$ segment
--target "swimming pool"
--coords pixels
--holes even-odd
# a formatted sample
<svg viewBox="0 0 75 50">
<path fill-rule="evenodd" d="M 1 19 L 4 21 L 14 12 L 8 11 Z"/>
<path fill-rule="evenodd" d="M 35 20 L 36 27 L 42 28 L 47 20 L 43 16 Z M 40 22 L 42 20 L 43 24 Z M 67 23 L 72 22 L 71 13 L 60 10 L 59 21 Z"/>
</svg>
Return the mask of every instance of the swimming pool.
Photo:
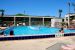
<svg viewBox="0 0 75 50">
<path fill-rule="evenodd" d="M 51 35 L 55 34 L 59 32 L 60 28 L 49 27 L 41 26 L 13 26 L 15 27 L 10 27 L 4 30 L 4 34 L 9 35 L 11 30 L 15 31 L 14 32 L 14 36 L 31 36 L 36 35 L 34 36 L 39 35 Z M 64 33 L 66 34 L 67 33 L 75 33 L 75 30 L 64 29 Z"/>
</svg>

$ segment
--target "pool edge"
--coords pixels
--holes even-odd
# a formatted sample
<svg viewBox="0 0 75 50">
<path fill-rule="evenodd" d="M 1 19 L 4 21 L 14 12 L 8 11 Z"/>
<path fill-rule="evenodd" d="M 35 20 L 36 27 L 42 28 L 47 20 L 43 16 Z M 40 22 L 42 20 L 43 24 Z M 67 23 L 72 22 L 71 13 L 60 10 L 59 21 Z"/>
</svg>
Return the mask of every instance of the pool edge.
<svg viewBox="0 0 75 50">
<path fill-rule="evenodd" d="M 31 36 L 14 36 L 4 37 L 0 37 L 0 41 L 4 41 L 17 40 L 21 40 L 30 39 L 34 39 L 47 38 L 55 38 L 55 34 L 51 35 L 43 35 Z M 69 34 L 64 34 L 64 38 L 66 36 L 74 36 L 75 34 L 75 33 L 67 33 Z"/>
</svg>

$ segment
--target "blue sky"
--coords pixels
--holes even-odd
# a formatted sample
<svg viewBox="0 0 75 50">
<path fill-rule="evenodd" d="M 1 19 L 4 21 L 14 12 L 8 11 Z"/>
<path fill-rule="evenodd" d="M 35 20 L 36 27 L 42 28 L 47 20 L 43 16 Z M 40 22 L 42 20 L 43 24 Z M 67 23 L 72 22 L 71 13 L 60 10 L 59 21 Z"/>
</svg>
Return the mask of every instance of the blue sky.
<svg viewBox="0 0 75 50">
<path fill-rule="evenodd" d="M 26 14 L 40 16 L 58 16 L 58 10 L 61 9 L 63 10 L 62 15 L 63 16 L 68 13 L 68 6 L 67 2 L 70 1 L 75 3 L 75 0 L 0 0 L 0 9 L 4 9 L 5 10 L 5 14 L 13 15 L 19 13 L 24 13 L 24 10 Z M 71 6 L 71 10 L 72 14 L 74 11 L 73 10 L 73 6 Z"/>
</svg>

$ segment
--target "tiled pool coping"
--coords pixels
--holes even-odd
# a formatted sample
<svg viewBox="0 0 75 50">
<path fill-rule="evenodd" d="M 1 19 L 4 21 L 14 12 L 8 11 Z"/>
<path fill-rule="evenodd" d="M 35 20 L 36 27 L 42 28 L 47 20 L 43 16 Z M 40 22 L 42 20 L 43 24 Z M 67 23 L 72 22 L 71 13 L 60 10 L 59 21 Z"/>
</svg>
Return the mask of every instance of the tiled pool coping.
<svg viewBox="0 0 75 50">
<path fill-rule="evenodd" d="M 33 39 L 46 38 L 54 38 L 55 36 L 55 34 L 51 35 L 42 35 L 30 36 L 10 36 L 6 37 L 8 36 L 2 37 L 0 37 L 0 41 L 4 41 L 11 40 L 20 40 L 29 39 Z M 66 33 L 68 34 L 64 34 L 64 36 L 74 36 L 75 34 L 75 33 Z"/>
</svg>

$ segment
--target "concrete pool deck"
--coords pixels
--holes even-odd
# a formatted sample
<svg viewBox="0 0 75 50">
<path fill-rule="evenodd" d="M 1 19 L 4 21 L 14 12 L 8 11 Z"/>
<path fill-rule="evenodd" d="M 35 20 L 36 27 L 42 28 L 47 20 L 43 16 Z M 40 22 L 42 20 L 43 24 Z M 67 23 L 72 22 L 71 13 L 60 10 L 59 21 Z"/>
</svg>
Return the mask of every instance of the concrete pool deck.
<svg viewBox="0 0 75 50">
<path fill-rule="evenodd" d="M 68 44 L 75 44 L 75 36 L 65 36 L 67 37 L 63 37 L 49 38 L 38 39 L 34 39 L 22 40 L 18 40 L 4 41 L 0 41 L 0 50 L 47 50 L 45 49 L 57 43 L 62 42 Z"/>
</svg>

